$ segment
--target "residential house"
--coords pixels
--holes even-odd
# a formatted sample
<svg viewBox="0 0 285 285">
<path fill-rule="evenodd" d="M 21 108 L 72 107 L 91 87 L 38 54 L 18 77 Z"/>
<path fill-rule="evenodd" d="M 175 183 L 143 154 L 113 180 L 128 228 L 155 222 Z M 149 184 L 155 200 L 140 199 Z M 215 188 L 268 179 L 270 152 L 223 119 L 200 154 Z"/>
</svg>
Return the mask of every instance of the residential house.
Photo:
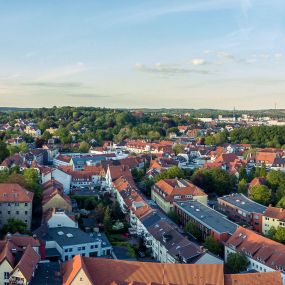
<svg viewBox="0 0 285 285">
<path fill-rule="evenodd" d="M 45 246 L 45 255 L 47 259 L 55 260 L 59 259 L 62 261 L 66 261 L 72 259 L 74 256 L 79 254 L 83 256 L 93 256 L 93 257 L 110 255 L 112 251 L 112 247 L 104 233 L 95 233 L 89 234 L 84 232 L 80 229 L 75 227 L 50 227 L 43 225 L 38 229 L 34 233 Z"/>
<path fill-rule="evenodd" d="M 196 200 L 202 203 L 207 204 L 208 198 L 207 194 L 200 188 L 196 186 L 189 181 L 183 179 L 179 179 L 175 178 L 176 179 L 165 179 L 161 180 L 154 184 L 151 190 L 151 194 L 152 200 L 156 202 L 159 207 L 166 213 L 168 213 L 173 210 L 173 203 L 176 201 L 185 201 Z"/>
<path fill-rule="evenodd" d="M 35 270 L 39 261 L 40 257 L 38 253 L 39 242 L 33 238 L 29 236 L 17 235 L 7 235 L 4 240 L 0 240 L 0 284 L 6 285 L 15 284 L 12 277 L 15 276 L 17 271 L 20 270 L 21 274 L 17 274 L 23 276 L 24 282 L 19 284 L 27 284 L 32 278 Z M 25 264 L 25 268 L 22 268 L 23 264 Z"/>
<path fill-rule="evenodd" d="M 280 273 L 276 272 L 262 273 L 248 273 L 236 275 L 232 274 L 224 274 L 223 268 L 223 264 L 185 264 L 187 265 L 161 263 L 115 260 L 111 260 L 99 258 L 91 258 L 78 256 L 62 264 L 63 285 L 73 285 L 77 284 L 92 285 L 118 285 L 124 284 L 128 285 L 135 284 L 159 284 L 163 285 L 172 284 L 179 284 L 184 285 L 188 284 L 203 285 L 207 284 L 216 285 L 243 285 L 252 284 L 266 285 L 271 284 L 278 285 L 282 285 Z"/>
<path fill-rule="evenodd" d="M 43 212 L 47 211 L 49 209 L 54 208 L 58 208 L 68 211 L 66 212 L 70 212 L 72 211 L 72 207 L 70 197 L 66 195 L 60 190 L 57 188 L 52 187 L 49 189 L 47 189 L 43 191 L 42 200 L 42 208 Z"/>
<path fill-rule="evenodd" d="M 78 228 L 78 224 L 76 220 L 74 215 L 68 215 L 63 209 L 55 208 L 51 208 L 44 213 L 43 216 L 42 221 L 43 219 L 43 223 L 47 223 L 47 225 L 49 228 L 53 228 L 68 227 Z"/>
<path fill-rule="evenodd" d="M 238 223 L 249 225 L 255 230 L 261 233 L 262 231 L 262 217 L 265 211 L 266 211 L 266 207 L 253 201 L 242 194 L 238 193 L 235 193 L 230 195 L 226 195 L 218 198 L 218 206 L 219 210 L 223 212 L 226 216 Z"/>
<path fill-rule="evenodd" d="M 280 272 L 282 277 L 283 285 L 285 284 L 285 261 L 284 257 L 285 253 L 285 245 L 279 243 L 269 239 L 243 227 L 239 227 L 233 235 L 226 241 L 225 246 L 225 260 L 226 262 L 230 253 L 243 253 L 247 258 L 249 262 L 247 269 L 256 271 L 261 272 L 271 272 L 275 271 Z"/>
<path fill-rule="evenodd" d="M 0 228 L 7 223 L 9 219 L 18 219 L 22 221 L 27 225 L 27 229 L 30 229 L 31 226 L 32 212 L 33 193 L 25 189 L 18 184 L 14 184 L 4 183 L 0 185 Z"/>
<path fill-rule="evenodd" d="M 216 240 L 220 242 L 224 242 L 235 232 L 238 227 L 238 225 L 227 219 L 227 217 L 218 212 L 204 204 L 194 200 L 193 201 L 181 202 L 174 202 L 175 211 L 177 214 L 179 221 L 184 227 L 189 221 L 194 224 L 200 229 L 203 240 L 208 236 L 212 236 Z"/>
<path fill-rule="evenodd" d="M 28 285 L 33 277 L 37 268 L 37 266 L 40 260 L 40 257 L 38 253 L 36 253 L 30 245 L 28 245 L 23 254 L 23 255 L 18 263 L 15 267 L 10 274 L 9 281 L 9 285 L 17 285 L 19 284 L 24 285 Z"/>
<path fill-rule="evenodd" d="M 262 233 L 265 235 L 267 235 L 270 229 L 273 228 L 277 229 L 279 227 L 285 227 L 285 209 L 281 208 L 277 208 L 275 207 L 269 206 L 264 213 L 262 219 Z"/>
</svg>

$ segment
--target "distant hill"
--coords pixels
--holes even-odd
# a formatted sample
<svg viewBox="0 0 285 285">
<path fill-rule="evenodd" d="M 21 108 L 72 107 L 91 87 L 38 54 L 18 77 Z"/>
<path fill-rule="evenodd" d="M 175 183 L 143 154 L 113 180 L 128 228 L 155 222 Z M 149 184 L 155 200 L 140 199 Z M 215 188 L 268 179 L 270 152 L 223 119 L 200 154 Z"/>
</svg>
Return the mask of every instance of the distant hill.
<svg viewBox="0 0 285 285">
<path fill-rule="evenodd" d="M 9 107 L 0 107 L 0 112 L 24 112 L 33 110 L 35 108 L 25 108 Z"/>
</svg>

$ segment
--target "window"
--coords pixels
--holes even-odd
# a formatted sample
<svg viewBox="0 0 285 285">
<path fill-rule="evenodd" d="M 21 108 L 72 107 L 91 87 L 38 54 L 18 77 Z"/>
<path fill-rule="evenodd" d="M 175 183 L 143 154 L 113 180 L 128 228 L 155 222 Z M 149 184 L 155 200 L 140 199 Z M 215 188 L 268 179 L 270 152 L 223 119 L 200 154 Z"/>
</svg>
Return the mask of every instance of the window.
<svg viewBox="0 0 285 285">
<path fill-rule="evenodd" d="M 84 247 L 83 245 L 82 250 L 85 250 L 85 246 Z"/>
<path fill-rule="evenodd" d="M 17 202 L 15 202 L 15 206 L 19 206 L 19 203 Z"/>
<path fill-rule="evenodd" d="M 12 213 L 10 212 L 12 211 L 8 211 L 8 214 Z"/>
<path fill-rule="evenodd" d="M 64 252 L 68 252 L 68 249 L 65 249 Z"/>
<path fill-rule="evenodd" d="M 19 215 L 19 211 L 16 211 L 16 215 Z"/>
<path fill-rule="evenodd" d="M 25 211 L 25 215 L 28 215 L 28 211 Z"/>
<path fill-rule="evenodd" d="M 8 206 L 11 206 L 11 203 L 8 203 Z"/>
<path fill-rule="evenodd" d="M 81 247 L 78 247 L 78 251 L 81 251 Z"/>
<path fill-rule="evenodd" d="M 68 250 L 69 252 L 73 252 L 71 251 L 74 249 L 70 248 Z"/>
<path fill-rule="evenodd" d="M 28 206 L 28 203 L 25 203 L 25 206 Z"/>
<path fill-rule="evenodd" d="M 10 276 L 9 272 L 4 272 L 4 279 L 9 279 L 9 274 Z"/>
</svg>

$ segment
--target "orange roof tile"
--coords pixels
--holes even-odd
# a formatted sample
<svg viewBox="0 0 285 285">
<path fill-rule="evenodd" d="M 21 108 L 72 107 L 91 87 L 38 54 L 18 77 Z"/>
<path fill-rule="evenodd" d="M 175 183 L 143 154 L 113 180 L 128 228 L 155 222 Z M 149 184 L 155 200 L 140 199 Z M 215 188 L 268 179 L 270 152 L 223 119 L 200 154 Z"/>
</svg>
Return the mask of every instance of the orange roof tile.
<svg viewBox="0 0 285 285">
<path fill-rule="evenodd" d="M 248 229 L 242 228 L 244 227 L 239 227 L 236 231 L 227 241 L 225 245 L 231 248 L 235 248 L 236 251 L 246 254 L 250 254 L 251 258 L 260 262 L 275 270 L 277 269 L 277 266 L 285 269 L 285 245 L 279 243 L 269 239 L 254 232 Z"/>
<path fill-rule="evenodd" d="M 29 282 L 32 277 L 37 265 L 40 260 L 40 257 L 30 245 L 28 245 L 22 257 L 12 272 L 11 275 L 18 269 L 24 275 L 25 279 Z"/>
<path fill-rule="evenodd" d="M 134 262 L 118 260 L 102 259 L 98 258 L 80 257 L 77 256 L 63 265 L 63 285 L 70 285 L 74 279 L 80 268 L 82 268 L 90 279 L 92 284 L 97 285 L 124 284 L 159 284 L 163 285 L 176 284 L 186 285 L 187 284 L 203 285 L 207 284 L 216 285 L 224 285 L 223 265 L 173 264 L 169 264 L 145 262 Z"/>
<path fill-rule="evenodd" d="M 269 206 L 264 213 L 264 216 L 277 219 L 280 220 L 285 220 L 285 209 L 281 208 L 278 208 Z"/>
<path fill-rule="evenodd" d="M 277 272 L 267 272 L 265 273 L 258 273 L 238 274 L 226 274 L 225 277 L 225 285 L 267 285 L 271 284 L 278 285 L 282 285 L 281 273 Z"/>
<path fill-rule="evenodd" d="M 33 200 L 34 193 L 31 192 L 25 189 L 21 186 L 18 184 L 13 184 L 4 183 L 0 184 L 0 202 L 27 202 L 31 203 Z"/>
</svg>

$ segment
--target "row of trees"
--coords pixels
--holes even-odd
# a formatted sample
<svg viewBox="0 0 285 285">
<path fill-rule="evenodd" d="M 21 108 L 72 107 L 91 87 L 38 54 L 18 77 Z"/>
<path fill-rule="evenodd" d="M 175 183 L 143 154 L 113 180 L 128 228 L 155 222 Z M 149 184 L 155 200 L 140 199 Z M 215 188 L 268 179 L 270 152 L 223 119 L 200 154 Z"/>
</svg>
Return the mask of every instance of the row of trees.
<svg viewBox="0 0 285 285">
<path fill-rule="evenodd" d="M 248 143 L 253 145 L 257 147 L 274 147 L 279 148 L 285 145 L 285 126 L 256 126 L 258 127 L 242 128 L 235 129 L 230 132 L 230 136 L 231 142 L 236 143 Z"/>
<path fill-rule="evenodd" d="M 104 140 L 109 140 L 120 141 L 126 138 L 146 138 L 154 140 L 166 137 L 171 132 L 178 132 L 177 126 L 183 124 L 197 124 L 194 120 L 189 117 L 180 117 L 170 114 L 162 116 L 156 113 L 147 113 L 140 116 L 127 110 L 115 110 L 100 108 L 66 107 L 58 108 L 54 107 L 49 109 L 45 108 L 35 109 L 31 111 L 23 112 L 0 113 L 0 122 L 14 124 L 18 118 L 26 119 L 32 121 L 38 125 L 42 132 L 42 139 L 46 141 L 52 136 L 46 130 L 50 128 L 57 128 L 55 135 L 59 137 L 61 142 L 65 144 L 72 142 L 72 137 L 75 136 L 76 140 L 89 142 L 91 139 L 95 139 L 99 144 Z M 6 132 L 6 139 L 17 134 L 10 130 Z"/>
</svg>

